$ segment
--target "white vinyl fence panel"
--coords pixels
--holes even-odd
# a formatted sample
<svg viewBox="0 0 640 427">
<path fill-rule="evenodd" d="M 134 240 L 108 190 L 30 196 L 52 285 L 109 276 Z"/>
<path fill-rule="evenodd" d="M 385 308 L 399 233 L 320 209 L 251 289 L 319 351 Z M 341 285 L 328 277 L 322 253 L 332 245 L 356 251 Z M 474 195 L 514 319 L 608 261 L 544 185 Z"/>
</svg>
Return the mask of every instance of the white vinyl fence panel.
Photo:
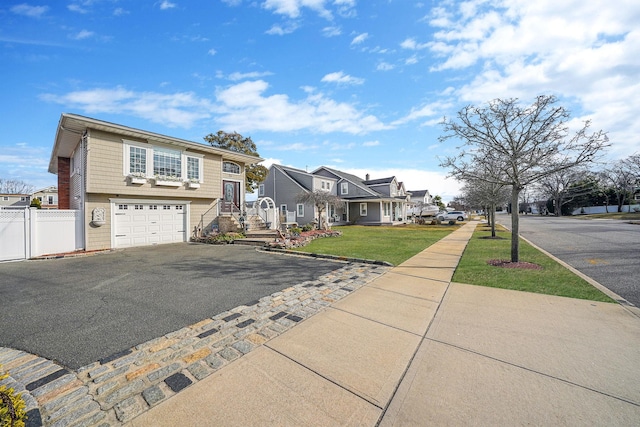
<svg viewBox="0 0 640 427">
<path fill-rule="evenodd" d="M 22 210 L 0 210 L 0 261 L 14 260 L 30 258 L 48 254 L 71 252 L 84 248 L 82 223 L 82 212 L 78 210 L 47 210 L 26 209 Z"/>
<path fill-rule="evenodd" d="M 23 259 L 27 257 L 27 247 L 28 225 L 26 221 L 26 209 L 14 210 L 2 209 L 0 212 L 0 261 L 19 259 Z"/>
</svg>

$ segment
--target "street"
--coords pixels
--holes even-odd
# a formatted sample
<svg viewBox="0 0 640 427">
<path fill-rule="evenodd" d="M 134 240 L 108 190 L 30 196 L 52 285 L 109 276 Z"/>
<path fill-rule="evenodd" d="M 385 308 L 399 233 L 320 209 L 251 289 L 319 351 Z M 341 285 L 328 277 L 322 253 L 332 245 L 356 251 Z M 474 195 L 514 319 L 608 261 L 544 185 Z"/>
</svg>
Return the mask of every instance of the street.
<svg viewBox="0 0 640 427">
<path fill-rule="evenodd" d="M 640 225 L 627 223 L 619 220 L 597 220 L 579 219 L 572 217 L 562 217 L 527 215 L 520 215 L 520 235 L 590 277 L 636 306 L 640 308 L 640 277 L 637 272 L 640 261 Z M 511 219 L 509 214 L 497 214 L 497 222 L 511 228 Z"/>
</svg>

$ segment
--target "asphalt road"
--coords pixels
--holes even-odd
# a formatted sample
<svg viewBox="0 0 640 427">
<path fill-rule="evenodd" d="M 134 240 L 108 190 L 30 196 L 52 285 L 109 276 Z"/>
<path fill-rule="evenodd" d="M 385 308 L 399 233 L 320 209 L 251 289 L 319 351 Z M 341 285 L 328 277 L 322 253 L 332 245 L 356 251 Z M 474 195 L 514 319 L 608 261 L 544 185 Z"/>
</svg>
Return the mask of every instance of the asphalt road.
<svg viewBox="0 0 640 427">
<path fill-rule="evenodd" d="M 71 369 L 76 369 L 121 351 L 299 283 L 311 280 L 343 266 L 337 263 L 315 259 L 257 252 L 254 247 L 235 245 L 218 246 L 181 243 L 129 249 L 87 257 L 0 263 L 0 346 L 23 350 L 53 360 Z"/>
<path fill-rule="evenodd" d="M 520 215 L 520 235 L 590 277 L 636 306 L 640 308 L 640 276 L 638 272 L 640 265 L 640 224 L 632 224 L 617 220 L 592 220 L 563 217 L 558 218 L 551 216 Z M 497 215 L 498 222 L 510 227 L 511 221 L 509 214 Z"/>
</svg>

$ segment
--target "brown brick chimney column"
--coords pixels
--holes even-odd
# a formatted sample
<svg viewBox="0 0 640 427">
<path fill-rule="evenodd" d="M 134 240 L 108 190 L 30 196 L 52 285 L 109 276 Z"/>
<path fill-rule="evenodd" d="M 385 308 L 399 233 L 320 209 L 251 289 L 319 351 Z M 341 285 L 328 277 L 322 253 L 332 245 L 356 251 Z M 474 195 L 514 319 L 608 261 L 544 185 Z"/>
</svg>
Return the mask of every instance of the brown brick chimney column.
<svg viewBox="0 0 640 427">
<path fill-rule="evenodd" d="M 70 158 L 58 157 L 58 209 L 70 209 Z"/>
</svg>

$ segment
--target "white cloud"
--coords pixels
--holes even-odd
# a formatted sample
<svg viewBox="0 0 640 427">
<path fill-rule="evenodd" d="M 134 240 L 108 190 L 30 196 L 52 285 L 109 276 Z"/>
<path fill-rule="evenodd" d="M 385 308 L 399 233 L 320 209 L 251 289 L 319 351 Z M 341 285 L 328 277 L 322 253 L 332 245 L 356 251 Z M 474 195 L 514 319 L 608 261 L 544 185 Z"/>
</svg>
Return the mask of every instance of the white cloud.
<svg viewBox="0 0 640 427">
<path fill-rule="evenodd" d="M 341 28 L 339 27 L 332 26 L 330 27 L 326 27 L 322 29 L 322 35 L 326 37 L 333 37 L 338 36 L 342 34 Z"/>
<path fill-rule="evenodd" d="M 587 3 L 576 0 L 563 1 L 541 0 L 532 3 L 524 0 L 510 0 L 499 4 L 480 1 L 464 1 L 433 9 L 429 23 L 438 30 L 429 46 L 433 54 L 440 60 L 432 71 L 475 73 L 474 78 L 456 89 L 453 93 L 461 103 L 482 103 L 495 98 L 518 97 L 524 102 L 531 102 L 536 95 L 550 93 L 558 95 L 563 106 L 574 105 L 573 117 L 578 119 L 592 118 L 592 128 L 608 131 L 613 144 L 612 151 L 622 156 L 640 149 L 640 122 L 635 119 L 636 113 L 640 108 L 640 84 L 637 78 L 640 72 L 640 3 L 630 0 L 615 2 L 596 0 Z"/>
<path fill-rule="evenodd" d="M 403 49 L 414 50 L 422 50 L 427 48 L 431 45 L 428 43 L 419 43 L 413 38 L 408 38 L 401 42 L 400 45 Z"/>
<path fill-rule="evenodd" d="M 179 127 L 190 128 L 195 122 L 211 117 L 212 104 L 209 100 L 198 98 L 195 94 L 188 92 L 169 94 L 163 94 L 151 92 L 134 92 L 120 87 L 113 89 L 96 89 L 71 92 L 65 95 L 44 94 L 40 97 L 46 101 L 63 105 L 67 108 L 77 108 L 89 114 L 103 113 L 116 114 L 128 114 L 172 127 Z"/>
<path fill-rule="evenodd" d="M 392 125 L 399 125 L 426 118 L 430 118 L 428 123 L 431 124 L 435 120 L 436 122 L 441 121 L 443 115 L 443 111 L 446 111 L 452 107 L 452 104 L 442 101 L 436 101 L 417 108 L 412 108 L 409 114 L 393 122 Z"/>
<path fill-rule="evenodd" d="M 163 0 L 160 4 L 160 6 L 159 6 L 161 10 L 166 10 L 171 9 L 176 7 L 176 4 L 171 2 L 167 0 Z"/>
<path fill-rule="evenodd" d="M 212 48 L 213 49 L 209 49 L 207 53 L 212 56 L 216 55 L 217 51 L 216 50 Z"/>
<path fill-rule="evenodd" d="M 415 169 L 393 168 L 377 168 L 358 169 L 340 168 L 338 165 L 337 169 L 357 176 L 363 178 L 369 173 L 371 179 L 395 176 L 397 180 L 403 182 L 406 190 L 423 190 L 427 189 L 432 196 L 440 195 L 445 203 L 452 200 L 456 196 L 460 194 L 460 190 L 462 186 L 459 182 L 451 178 L 447 178 L 445 173 L 439 172 Z"/>
<path fill-rule="evenodd" d="M 275 24 L 268 30 L 265 33 L 269 35 L 283 35 L 290 34 L 294 32 L 298 29 L 298 25 L 294 22 L 289 22 L 284 26 L 280 26 L 282 25 Z"/>
<path fill-rule="evenodd" d="M 95 34 L 94 32 L 87 30 L 81 30 L 81 31 L 71 36 L 72 39 L 77 40 L 81 40 L 93 37 Z"/>
<path fill-rule="evenodd" d="M 390 128 L 374 116 L 357 109 L 354 105 L 335 101 L 326 97 L 322 94 L 313 92 L 310 88 L 306 88 L 306 98 L 294 102 L 286 94 L 264 95 L 270 85 L 262 80 L 243 82 L 233 86 L 218 90 L 215 111 L 219 116 L 217 120 L 225 128 L 231 128 L 246 131 L 264 130 L 274 132 L 286 132 L 304 130 L 320 133 L 339 132 L 354 134 L 363 134 L 370 131 L 381 130 Z"/>
<path fill-rule="evenodd" d="M 388 63 L 384 61 L 382 61 L 376 66 L 376 70 L 381 71 L 389 71 L 394 69 L 396 67 L 392 64 Z"/>
<path fill-rule="evenodd" d="M 81 5 L 77 4 L 69 4 L 67 7 L 69 11 L 75 12 L 77 13 L 84 14 L 88 13 L 88 10 L 84 9 Z"/>
<path fill-rule="evenodd" d="M 313 11 L 322 17 L 329 20 L 333 19 L 333 14 L 326 6 L 328 0 L 265 0 L 261 6 L 268 10 L 271 10 L 280 15 L 284 15 L 292 19 L 299 18 L 302 13 L 302 8 L 307 8 Z M 337 12 L 342 16 L 354 16 L 353 9 L 355 2 L 351 0 L 334 0 L 333 5 L 337 6 Z"/>
<path fill-rule="evenodd" d="M 351 42 L 351 45 L 357 45 L 361 44 L 370 37 L 368 33 L 362 33 L 353 38 Z"/>
<path fill-rule="evenodd" d="M 229 74 L 227 78 L 232 81 L 237 81 L 251 79 L 256 79 L 272 75 L 273 73 L 266 71 L 262 72 L 250 72 L 244 73 L 236 72 Z"/>
<path fill-rule="evenodd" d="M 39 18 L 43 16 L 49 10 L 49 6 L 32 6 L 25 3 L 17 5 L 10 8 L 13 13 L 34 18 Z"/>
<path fill-rule="evenodd" d="M 324 76 L 321 80 L 323 82 L 343 84 L 354 85 L 360 85 L 364 83 L 364 79 L 355 77 L 345 74 L 341 71 L 338 72 L 330 73 Z"/>
<path fill-rule="evenodd" d="M 122 8 L 118 7 L 119 8 L 114 9 L 113 14 L 115 16 L 121 16 L 129 14 L 130 13 L 126 10 Z"/>
<path fill-rule="evenodd" d="M 374 141 L 367 141 L 362 144 L 362 146 L 367 147 L 369 147 L 380 146 L 380 142 L 376 140 Z"/>
</svg>

